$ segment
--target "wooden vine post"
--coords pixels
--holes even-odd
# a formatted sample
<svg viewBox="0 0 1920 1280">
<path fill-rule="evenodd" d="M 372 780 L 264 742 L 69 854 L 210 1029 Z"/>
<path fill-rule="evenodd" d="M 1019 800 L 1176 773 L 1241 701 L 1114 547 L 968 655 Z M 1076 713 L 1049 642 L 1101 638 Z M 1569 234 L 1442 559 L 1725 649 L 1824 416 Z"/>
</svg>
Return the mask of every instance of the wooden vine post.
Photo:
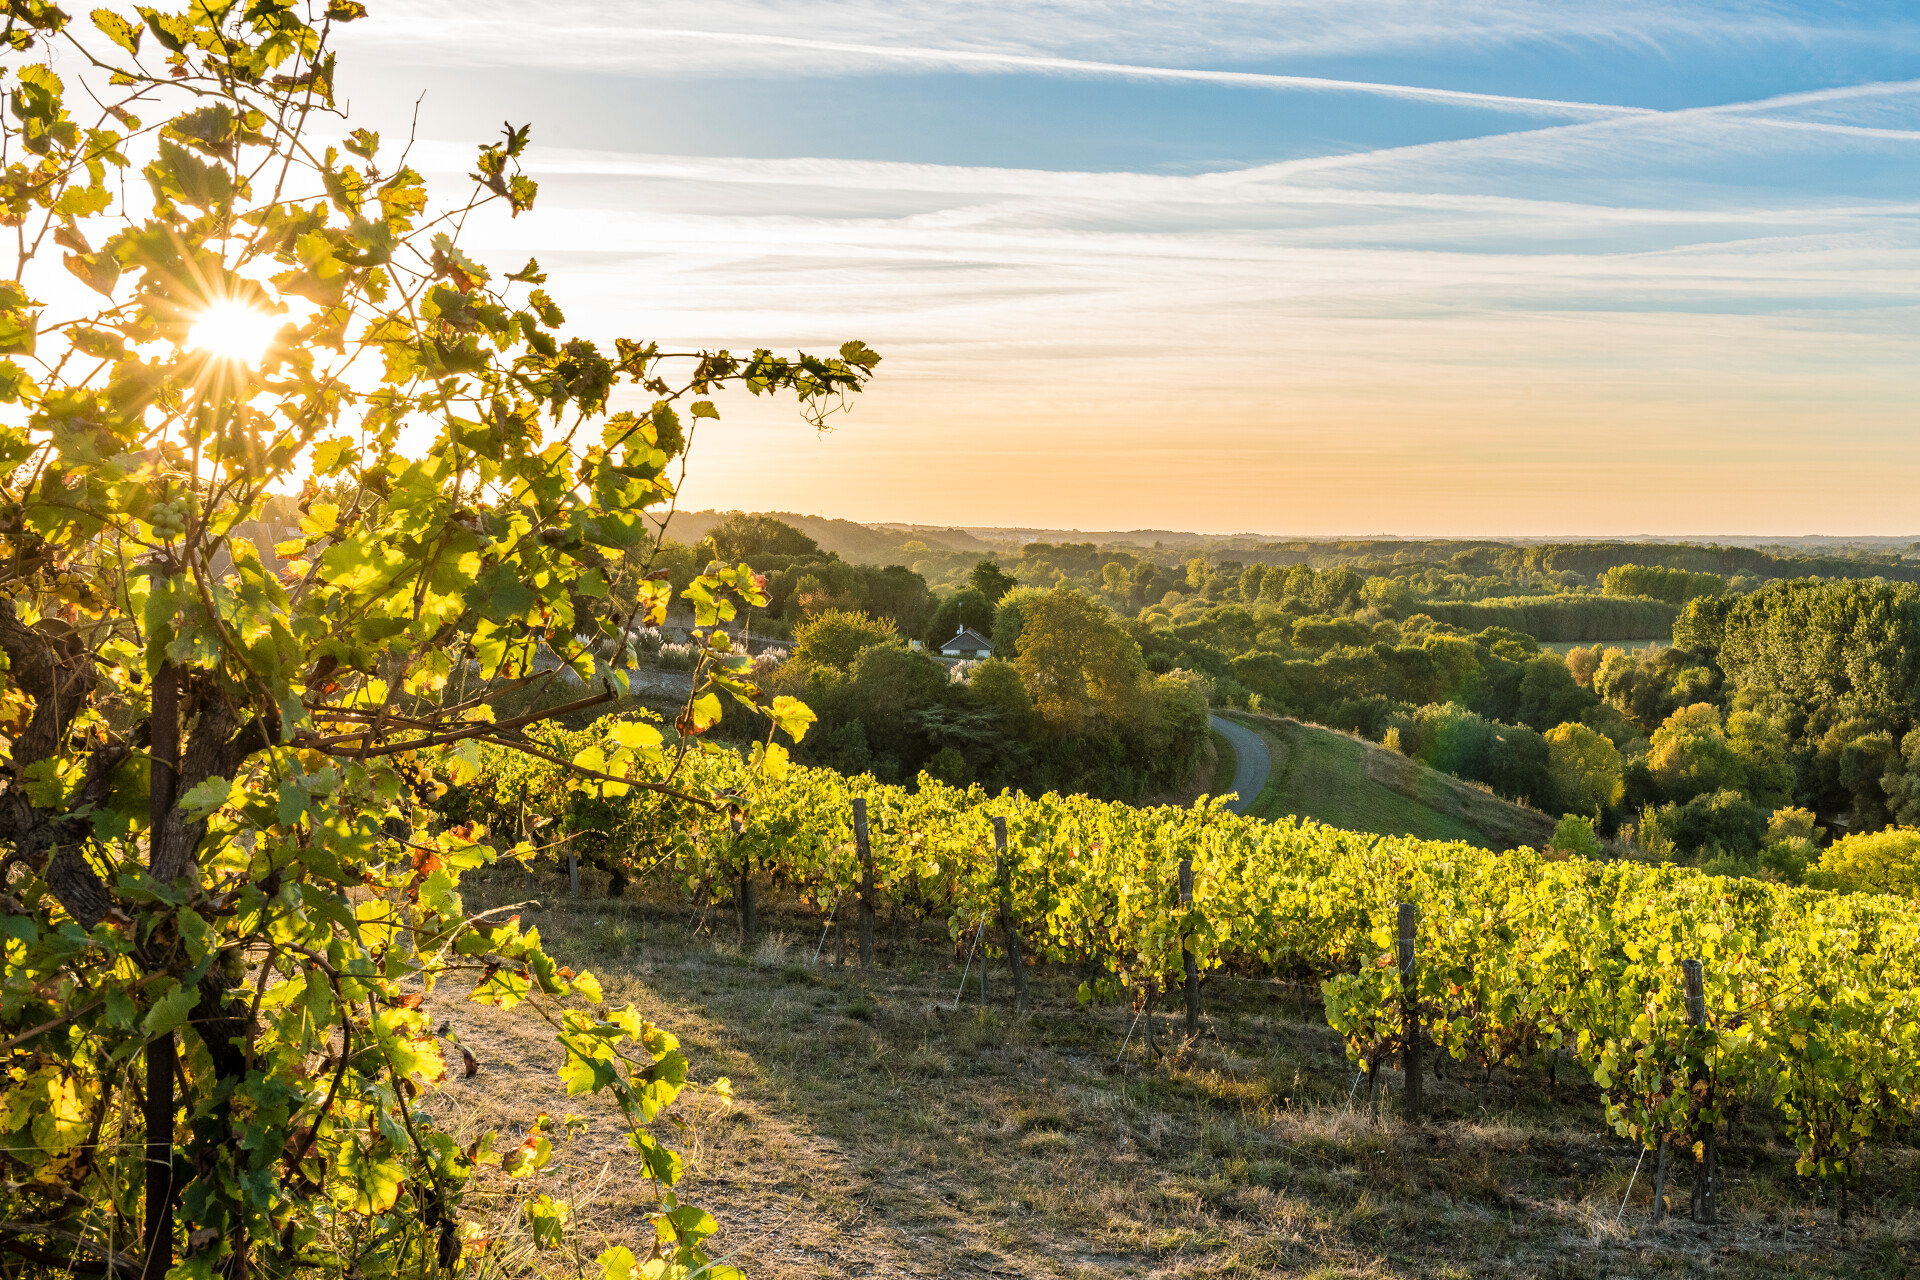
<svg viewBox="0 0 1920 1280">
<path fill-rule="evenodd" d="M 756 890 L 752 874 L 751 852 L 742 848 L 743 820 L 739 809 L 729 809 L 730 824 L 735 846 L 741 855 L 738 898 L 743 945 L 750 945 L 757 935 L 758 922 Z"/>
<path fill-rule="evenodd" d="M 1694 1181 L 1691 1201 L 1692 1217 L 1697 1224 L 1712 1225 L 1716 1222 L 1715 1184 L 1717 1180 L 1717 1162 L 1715 1144 L 1715 1126 L 1708 1124 L 1700 1135 L 1701 1157 Z M 1706 1025 L 1703 962 L 1697 959 L 1684 959 L 1682 963 L 1684 997 L 1687 1023 L 1690 1027 L 1701 1028 Z M 1713 1098 L 1710 1090 L 1704 1100 L 1705 1107 L 1713 1106 Z"/>
<path fill-rule="evenodd" d="M 1414 904 L 1402 902 L 1398 907 L 1398 959 L 1404 1022 L 1403 1065 L 1405 1076 L 1404 1103 L 1406 1119 L 1414 1124 L 1420 1121 L 1423 1102 L 1423 1071 L 1422 1030 L 1418 1013 L 1417 909 Z"/>
<path fill-rule="evenodd" d="M 528 841 L 528 827 L 526 807 L 527 787 L 524 782 L 520 785 L 517 809 L 517 843 L 524 843 Z M 534 886 L 534 876 L 531 856 L 529 856 L 525 869 L 525 890 L 531 892 Z"/>
<path fill-rule="evenodd" d="M 1199 1028 L 1200 1002 L 1197 962 L 1189 941 L 1183 932 L 1181 942 L 1185 1005 L 1185 1036 L 1189 1043 L 1197 1041 Z M 1191 858 L 1183 858 L 1179 865 L 1179 898 L 1183 913 L 1191 906 L 1194 882 Z"/>
<path fill-rule="evenodd" d="M 991 820 L 997 857 L 996 867 L 999 890 L 999 922 L 1012 974 L 1016 1011 L 1025 1011 L 1028 1005 L 1028 987 L 1018 933 L 1013 922 L 1011 899 L 1011 882 L 1006 859 L 1007 839 L 1006 818 L 996 814 Z M 984 956 L 982 966 L 984 975 L 985 963 Z"/>
<path fill-rule="evenodd" d="M 866 797 L 856 797 L 853 801 L 853 820 L 855 840 L 861 871 L 859 899 L 859 933 L 861 962 L 862 968 L 871 969 L 873 964 L 875 911 L 874 906 L 874 878 Z"/>
</svg>

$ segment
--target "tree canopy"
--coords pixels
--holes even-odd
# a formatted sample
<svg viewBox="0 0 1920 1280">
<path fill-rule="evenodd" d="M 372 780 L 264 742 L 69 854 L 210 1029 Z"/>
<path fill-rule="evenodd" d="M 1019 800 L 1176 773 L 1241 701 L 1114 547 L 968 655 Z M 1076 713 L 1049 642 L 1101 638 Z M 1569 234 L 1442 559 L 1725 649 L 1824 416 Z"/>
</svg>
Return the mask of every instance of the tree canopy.
<svg viewBox="0 0 1920 1280">
<path fill-rule="evenodd" d="M 968 585 L 982 595 L 990 607 L 995 604 L 1009 591 L 1019 584 L 1014 577 L 1004 572 L 992 560 L 980 560 L 968 574 Z"/>
<path fill-rule="evenodd" d="M 811 556 L 820 550 L 814 539 L 795 527 L 770 515 L 733 512 L 707 533 L 706 542 L 712 546 L 715 558 L 728 562 L 748 561 L 763 556 Z"/>
<path fill-rule="evenodd" d="M 10 1104 L 0 1115 L 0 1251 L 28 1249 L 66 1270 L 176 1276 L 429 1273 L 460 1258 L 466 1189 L 477 1176 L 534 1175 L 550 1154 L 548 1120 L 504 1144 L 457 1145 L 413 1100 L 446 1074 L 446 1046 L 422 1005 L 455 976 L 475 999 L 536 1012 L 555 1028 L 569 1092 L 611 1095 L 659 1210 L 641 1252 L 681 1275 L 706 1265 L 711 1219 L 675 1198 L 680 1161 L 654 1131 L 689 1071 L 673 1037 L 628 1010 L 600 1010 L 595 979 L 560 966 L 514 915 L 469 913 L 458 890 L 462 872 L 534 849 L 511 832 L 433 828 L 425 809 L 447 780 L 470 773 L 480 742 L 539 756 L 524 729 L 549 716 L 614 702 L 622 681 L 603 663 L 664 614 L 672 588 L 625 554 L 649 543 L 696 424 L 719 416 L 719 390 L 794 394 L 816 422 L 864 385 L 878 357 L 856 342 L 826 357 L 669 350 L 645 339 L 572 336 L 536 261 L 503 272 L 461 248 L 462 225 L 534 206 L 524 126 L 478 149 L 470 192 L 436 205 L 406 152 L 360 126 L 331 146 L 336 26 L 365 15 L 353 0 L 96 11 L 85 28 L 38 0 L 6 11 L 12 97 L 0 201 L 18 244 L 15 275 L 0 291 L 0 650 L 5 656 L 0 806 L 0 1013 Z M 626 720 L 564 765 L 582 789 L 657 791 L 687 817 L 720 804 L 679 779 L 727 701 L 759 708 L 773 726 L 755 757 L 775 771 L 810 719 L 803 705 L 763 695 L 717 625 L 766 597 L 746 566 L 711 563 L 685 587 L 704 641 L 693 690 L 672 729 Z M 503 1184 L 539 1243 L 557 1240 L 566 1212 L 529 1177 Z M 508 694 L 533 712 L 496 714 Z"/>
<path fill-rule="evenodd" d="M 1145 669 L 1139 646 L 1102 605 L 1076 592 L 1055 590 L 1027 602 L 1021 629 L 1017 665 L 1041 719 L 1058 731 L 1073 731 L 1096 719 L 1117 722 L 1132 717 L 1141 695 L 1141 682 Z"/>
<path fill-rule="evenodd" d="M 795 633 L 793 654 L 804 663 L 846 671 L 851 670 L 861 653 L 873 647 L 902 647 L 902 642 L 891 621 L 873 618 L 855 611 L 831 610 L 807 619 Z"/>
</svg>

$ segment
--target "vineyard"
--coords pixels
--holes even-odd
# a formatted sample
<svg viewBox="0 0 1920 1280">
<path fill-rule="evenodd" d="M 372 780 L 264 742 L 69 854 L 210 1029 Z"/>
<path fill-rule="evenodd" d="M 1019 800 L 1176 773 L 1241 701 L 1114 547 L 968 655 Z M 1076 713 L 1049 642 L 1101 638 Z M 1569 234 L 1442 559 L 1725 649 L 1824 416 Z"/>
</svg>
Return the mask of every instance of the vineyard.
<svg viewBox="0 0 1920 1280">
<path fill-rule="evenodd" d="M 1908 1129 L 1920 1098 L 1920 921 L 1904 898 L 1834 895 L 1633 862 L 1564 860 L 1232 816 L 1216 800 L 1188 809 L 1139 809 L 1073 797 L 992 796 L 923 779 L 915 791 L 803 768 L 754 773 L 729 753 L 690 754 L 682 780 L 731 799 L 727 813 L 689 824 L 671 819 L 680 801 L 608 782 L 564 783 L 560 768 L 522 755 L 490 761 L 479 778 L 447 798 L 449 814 L 512 824 L 525 809 L 555 815 L 542 840 L 592 861 L 617 855 L 667 876 L 696 909 L 730 902 L 751 933 L 757 893 L 783 889 L 817 912 L 821 948 L 837 929 L 836 954 L 883 909 L 942 920 L 961 945 L 1098 970 L 1079 990 L 1082 1001 L 1166 999 L 1213 973 L 1316 981 L 1362 1081 L 1403 1060 L 1411 1025 L 1433 1061 L 1452 1073 L 1554 1068 L 1564 1055 L 1580 1062 L 1602 1094 L 1612 1129 L 1651 1152 L 1711 1168 L 1716 1132 L 1733 1109 L 1769 1112 L 1799 1152 L 1798 1172 L 1834 1184 L 1842 1204 L 1869 1151 Z M 591 766 L 616 747 L 605 726 L 576 735 L 549 730 L 549 746 Z M 1395 954 L 1402 903 L 1418 918 L 1414 964 Z M 1711 1221 L 1713 1177 L 1696 1178 L 1696 1214 Z M 1697 960 L 1700 985 L 1690 1011 L 1683 970 Z"/>
</svg>

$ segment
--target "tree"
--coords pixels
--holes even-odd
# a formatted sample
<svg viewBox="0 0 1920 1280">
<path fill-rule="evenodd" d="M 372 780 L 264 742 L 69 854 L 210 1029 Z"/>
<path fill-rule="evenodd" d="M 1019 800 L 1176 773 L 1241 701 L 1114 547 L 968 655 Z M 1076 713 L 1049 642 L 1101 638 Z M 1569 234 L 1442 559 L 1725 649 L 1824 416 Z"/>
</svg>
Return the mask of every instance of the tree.
<svg viewBox="0 0 1920 1280">
<path fill-rule="evenodd" d="M 794 633 L 793 656 L 811 666 L 850 671 L 862 653 L 873 647 L 905 648 L 891 620 L 875 619 L 857 611 L 831 610 L 808 619 Z"/>
<path fill-rule="evenodd" d="M 1018 585 L 1017 580 L 999 568 L 993 561 L 984 559 L 973 567 L 968 576 L 968 585 L 982 595 L 991 604 L 996 604 L 1009 591 Z"/>
<path fill-rule="evenodd" d="M 1208 601 L 1225 602 L 1237 598 L 1243 569 L 1241 562 L 1228 560 L 1213 566 L 1203 586 L 1203 595 Z"/>
<path fill-rule="evenodd" d="M 1037 719 L 1033 702 L 1021 678 L 1019 670 L 1012 662 L 998 657 L 983 660 L 973 669 L 968 685 L 973 697 L 999 720 L 1009 734 L 1019 737 L 1027 736 L 1036 727 Z"/>
<path fill-rule="evenodd" d="M 1620 597 L 1644 597 L 1662 600 L 1675 605 L 1684 605 L 1695 598 L 1725 595 L 1727 587 L 1726 579 L 1717 574 L 1694 572 L 1666 567 L 1625 564 L 1607 569 L 1601 577 L 1603 595 Z"/>
<path fill-rule="evenodd" d="M 847 691 L 849 711 L 862 722 L 876 752 L 886 751 L 902 760 L 911 755 L 916 733 L 906 722 L 909 713 L 940 701 L 952 689 L 949 668 L 925 655 L 890 645 L 875 645 L 862 650 L 854 662 Z"/>
<path fill-rule="evenodd" d="M 1591 688 L 1603 656 L 1601 646 L 1595 645 L 1588 647 L 1571 649 L 1566 656 L 1566 663 L 1569 673 L 1581 688 Z"/>
<path fill-rule="evenodd" d="M 983 559 L 975 564 L 968 574 L 967 585 L 978 592 L 992 604 L 997 602 L 1004 595 L 1018 585 L 1017 579 L 1003 570 L 993 560 Z"/>
<path fill-rule="evenodd" d="M 1175 594 L 1182 581 L 1179 577 L 1150 560 L 1141 560 L 1132 567 L 1127 601 L 1131 607 L 1138 608 L 1157 602 L 1164 602 L 1167 597 Z"/>
<path fill-rule="evenodd" d="M 0 880 L 6 949 L 0 1003 L 9 1106 L 0 1112 L 0 1254 L 58 1272 L 188 1276 L 441 1274 L 459 1262 L 467 1187 L 490 1158 L 532 1175 L 550 1154 L 544 1117 L 517 1147 L 459 1146 L 414 1100 L 446 1072 L 426 1002 L 442 981 L 470 974 L 472 998 L 533 1011 L 554 1025 L 570 1091 L 610 1093 L 658 1202 L 657 1236 L 639 1251 L 682 1273 L 706 1267 L 711 1218 L 674 1198 L 679 1165 L 654 1126 L 689 1076 L 675 1039 L 630 1009 L 600 1012 L 593 977 L 561 967 L 515 919 L 467 912 L 460 875 L 498 857 L 480 829 L 429 830 L 425 805 L 472 769 L 478 742 L 533 754 L 527 724 L 613 700 L 616 682 L 562 696 L 562 675 L 595 678 L 575 602 L 623 592 L 589 637 L 617 651 L 664 614 L 671 586 L 650 576 L 615 585 L 605 569 L 647 542 L 689 432 L 722 386 L 795 393 L 815 421 L 869 378 L 877 357 L 855 342 L 833 357 L 669 353 L 648 342 L 572 338 L 535 262 L 500 276 L 461 249 L 455 233 L 485 205 L 516 215 L 535 202 L 521 127 L 479 150 L 473 195 L 435 207 L 419 174 L 364 127 L 323 148 L 307 128 L 335 111 L 332 27 L 365 13 L 359 2 L 196 6 L 178 15 L 97 9 L 84 37 L 49 3 L 8 7 L 13 77 L 0 205 L 18 235 L 17 275 L 0 296 L 0 651 L 4 651 Z M 795 740 L 811 717 L 790 699 L 764 699 L 716 626 L 766 597 L 743 565 L 710 567 L 685 588 L 706 642 L 672 750 L 651 725 L 624 722 L 566 767 L 587 791 L 655 790 L 685 819 L 718 801 L 683 787 L 678 766 L 731 700 L 761 707 Z M 558 1238 L 566 1211 L 526 1179 L 515 1210 L 542 1244 Z M 52 316 L 33 295 L 72 294 L 51 272 L 61 267 L 105 299 L 91 312 Z M 648 407 L 613 414 L 608 397 L 627 382 Z M 493 713 L 506 692 L 538 708 L 518 718 Z M 786 758 L 770 736 L 755 753 L 772 770 Z M 291 536 L 264 533 L 268 515 L 298 519 Z"/>
<path fill-rule="evenodd" d="M 1310 650 L 1321 650 L 1337 646 L 1359 646 L 1368 644 L 1371 640 L 1370 628 L 1350 618 L 1325 619 L 1303 618 L 1294 623 L 1291 636 L 1292 647 Z"/>
<path fill-rule="evenodd" d="M 1542 732 L 1560 723 L 1577 720 L 1581 713 L 1599 700 L 1577 683 L 1566 662 L 1558 654 L 1544 653 L 1526 661 L 1520 681 L 1516 719 Z"/>
<path fill-rule="evenodd" d="M 1479 650 L 1472 642 L 1463 638 L 1429 633 L 1421 639 L 1421 647 L 1428 652 L 1435 665 L 1437 678 L 1447 700 L 1463 702 L 1474 694 L 1481 680 L 1483 664 Z"/>
<path fill-rule="evenodd" d="M 1047 592 L 1035 587 L 1018 587 L 1004 595 L 994 608 L 991 638 L 998 656 L 1011 660 L 1017 656 L 1023 627 L 1029 609 L 1034 602 L 1045 597 Z"/>
<path fill-rule="evenodd" d="M 1724 595 L 1699 595 L 1687 602 L 1673 624 L 1672 636 L 1674 645 L 1716 659 L 1722 644 L 1727 620 L 1735 604 L 1734 600 Z"/>
<path fill-rule="evenodd" d="M 1803 579 L 1770 584 L 1736 601 L 1725 616 L 1718 662 L 1732 688 L 1772 691 L 1802 715 L 1825 710 L 1838 718 L 1858 717 L 1902 731 L 1912 726 L 1913 708 L 1920 703 L 1920 587 L 1904 583 Z"/>
<path fill-rule="evenodd" d="M 1548 772 L 1549 753 L 1545 741 L 1541 735 L 1524 726 L 1496 725 L 1492 740 L 1487 746 L 1486 762 L 1481 779 L 1502 795 L 1518 800 L 1543 799 L 1552 785 Z"/>
<path fill-rule="evenodd" d="M 944 598 L 936 607 L 925 631 L 925 640 L 929 647 L 936 649 L 957 634 L 962 627 L 969 628 L 985 638 L 992 630 L 995 610 L 983 593 L 970 586 Z"/>
<path fill-rule="evenodd" d="M 836 558 L 812 564 L 795 582 L 791 596 L 788 612 L 804 618 L 834 611 L 860 612 L 864 604 L 857 575 L 852 565 Z"/>
<path fill-rule="evenodd" d="M 1741 761 L 1727 742 L 1718 708 L 1708 703 L 1697 703 L 1674 711 L 1653 734 L 1648 766 L 1666 794 L 1675 802 L 1684 802 L 1704 793 L 1742 789 L 1746 779 Z"/>
<path fill-rule="evenodd" d="M 1449 702 L 1421 709 L 1418 727 L 1420 740 L 1418 756 L 1423 762 L 1440 771 L 1471 780 L 1484 780 L 1485 766 L 1496 728 L 1491 723 L 1456 703 Z"/>
<path fill-rule="evenodd" d="M 925 767 L 927 773 L 936 779 L 951 786 L 966 787 L 972 782 L 974 777 L 972 768 L 961 751 L 953 745 L 947 745 L 938 750 L 928 761 Z"/>
<path fill-rule="evenodd" d="M 1362 597 L 1367 605 L 1387 614 L 1396 615 L 1406 612 L 1415 605 L 1416 599 L 1412 591 L 1399 579 L 1380 576 L 1366 578 L 1362 586 Z"/>
<path fill-rule="evenodd" d="M 1820 855 L 1817 870 L 1830 886 L 1850 890 L 1920 896 L 1920 828 L 1896 827 L 1873 833 L 1849 835 L 1838 840 Z"/>
<path fill-rule="evenodd" d="M 1593 679 L 1593 691 L 1649 733 L 1658 727 L 1676 709 L 1690 704 L 1695 699 L 1682 697 L 1675 681 L 1682 671 L 1689 671 L 1684 651 L 1668 648 L 1645 650 L 1631 653 L 1615 648 L 1606 651 Z M 1688 676 L 1687 685 L 1693 685 L 1693 677 Z"/>
<path fill-rule="evenodd" d="M 1792 884 L 1804 882 L 1807 870 L 1820 858 L 1819 835 L 1815 814 L 1811 810 L 1795 807 L 1783 807 L 1775 810 L 1769 818 L 1766 841 L 1759 857 L 1760 868 Z"/>
<path fill-rule="evenodd" d="M 904 566 L 894 565 L 882 568 L 859 566 L 865 601 L 865 611 L 873 616 L 890 618 L 903 636 L 923 634 L 935 606 L 931 593 L 923 576 Z"/>
<path fill-rule="evenodd" d="M 1544 734 L 1548 750 L 1548 770 L 1562 810 L 1588 815 L 1597 815 L 1619 803 L 1624 793 L 1624 767 L 1618 751 L 1610 740 L 1586 726 L 1574 723 L 1561 723 Z"/>
<path fill-rule="evenodd" d="M 1117 724 L 1134 717 L 1140 706 L 1145 668 L 1139 647 L 1107 609 L 1084 595 L 1058 588 L 1031 601 L 1027 606 L 1016 665 L 1041 719 L 1057 733 L 1078 733 L 1098 722 Z"/>
<path fill-rule="evenodd" d="M 1346 613 L 1357 607 L 1365 581 L 1357 572 L 1345 566 L 1339 566 L 1315 576 L 1312 593 L 1312 603 L 1317 610 L 1329 613 Z"/>
<path fill-rule="evenodd" d="M 718 559 L 728 562 L 752 561 L 762 556 L 810 556 L 820 552 L 816 541 L 797 528 L 771 515 L 733 512 L 708 532 L 705 539 Z"/>
<path fill-rule="evenodd" d="M 1884 825 L 1889 819 L 1885 782 L 1889 775 L 1896 776 L 1902 759 L 1894 736 L 1885 729 L 1850 736 L 1839 742 L 1837 752 L 1822 751 L 1820 764 L 1833 766 L 1832 771 L 1852 801 L 1849 813 L 1856 830 L 1867 830 Z M 1824 750 L 1829 744 L 1826 738 L 1819 744 Z"/>
<path fill-rule="evenodd" d="M 1783 731 L 1758 711 L 1738 710 L 1728 716 L 1726 728 L 1728 745 L 1742 765 L 1742 789 L 1757 803 L 1770 809 L 1785 805 L 1791 800 L 1795 780 L 1788 739 Z"/>
<path fill-rule="evenodd" d="M 1881 784 L 1888 798 L 1887 804 L 1893 821 L 1906 827 L 1920 822 L 1920 729 L 1907 733 L 1901 741 L 1901 753 L 1898 758 L 1890 759 Z"/>
</svg>

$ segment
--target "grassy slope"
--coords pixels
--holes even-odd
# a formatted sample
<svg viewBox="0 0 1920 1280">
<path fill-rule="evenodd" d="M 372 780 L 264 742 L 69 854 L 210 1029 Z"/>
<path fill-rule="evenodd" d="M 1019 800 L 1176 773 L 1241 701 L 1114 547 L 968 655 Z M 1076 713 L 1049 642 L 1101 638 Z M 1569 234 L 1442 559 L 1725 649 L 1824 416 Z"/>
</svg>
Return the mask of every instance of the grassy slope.
<svg viewBox="0 0 1920 1280">
<path fill-rule="evenodd" d="M 1266 819 L 1298 815 L 1347 829 L 1465 841 L 1495 848 L 1542 843 L 1552 832 L 1552 821 L 1354 737 L 1284 718 L 1241 714 L 1234 717 L 1264 735 L 1275 762 L 1270 780 L 1250 812 Z"/>
<path fill-rule="evenodd" d="M 1553 1096 L 1539 1071 L 1478 1081 L 1428 1079 L 1429 1123 L 1416 1130 L 1393 1118 L 1399 1075 L 1383 1072 L 1391 1096 L 1380 1120 L 1368 1116 L 1365 1090 L 1347 1107 L 1354 1078 L 1307 990 L 1218 976 L 1207 983 L 1201 1041 L 1176 1061 L 1143 1062 L 1139 1034 L 1116 1065 L 1132 1014 L 1118 1007 L 1078 1007 L 1076 971 L 1033 969 L 1034 1012 L 1010 1014 L 1004 965 L 995 961 L 986 1008 L 972 980 L 957 1012 L 958 959 L 941 923 L 880 929 L 879 967 L 871 974 L 811 962 L 819 919 L 786 903 L 769 904 L 770 939 L 743 956 L 725 916 L 708 937 L 691 933 L 684 908 L 566 899 L 562 880 L 549 874 L 540 886 L 551 907 L 526 912 L 564 961 L 594 968 L 616 1006 L 629 1001 L 682 1036 L 698 1077 L 731 1076 L 740 1101 L 728 1111 L 690 1098 L 680 1108 L 694 1126 L 674 1143 L 689 1159 L 688 1195 L 720 1218 L 729 1259 L 759 1280 L 811 1277 L 1434 1277 L 1802 1277 L 1905 1274 L 1898 1252 L 1920 1209 L 1915 1152 L 1901 1147 L 1877 1159 L 1867 1180 L 1870 1209 L 1844 1231 L 1791 1172 L 1791 1154 L 1743 1122 L 1725 1145 L 1723 1226 L 1651 1225 L 1648 1169 L 1641 1169 L 1620 1225 L 1614 1223 L 1635 1168 L 1635 1148 L 1608 1135 L 1594 1090 L 1567 1064 Z M 481 1060 L 475 1080 L 452 1080 L 437 1105 L 462 1125 L 585 1110 L 593 1126 L 562 1153 L 541 1189 L 574 1198 L 586 1260 L 611 1241 L 632 1242 L 644 1215 L 604 1108 L 560 1094 L 557 1049 L 534 1022 L 462 1002 L 450 987 L 432 999 Z M 518 871 L 472 884 L 474 906 L 523 897 Z M 548 1276 L 574 1275 L 575 1258 L 532 1259 Z M 1173 1021 L 1159 1018 L 1162 1048 Z"/>
</svg>

